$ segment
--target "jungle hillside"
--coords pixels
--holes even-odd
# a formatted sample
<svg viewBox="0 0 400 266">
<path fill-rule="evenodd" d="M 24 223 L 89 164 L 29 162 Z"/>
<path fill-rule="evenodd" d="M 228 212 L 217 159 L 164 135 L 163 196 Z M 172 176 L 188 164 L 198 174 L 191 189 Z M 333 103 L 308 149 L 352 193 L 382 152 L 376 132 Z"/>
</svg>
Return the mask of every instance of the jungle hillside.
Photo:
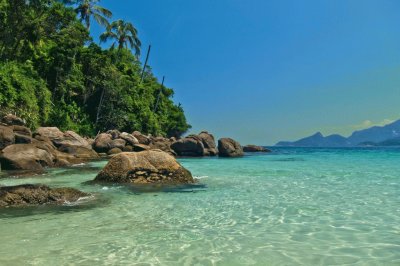
<svg viewBox="0 0 400 266">
<path fill-rule="evenodd" d="M 137 30 L 131 22 L 119 19 L 113 20 L 112 11 L 105 8 L 96 0 L 67 1 L 45 0 L 0 0 L 0 114 L 13 113 L 23 118 L 32 129 L 41 126 L 55 126 L 63 130 L 73 130 L 83 135 L 94 136 L 97 132 L 112 129 L 129 132 L 137 130 L 148 134 L 179 137 L 191 127 L 186 120 L 182 106 L 173 102 L 174 90 L 161 85 L 149 67 L 141 62 L 142 47 Z M 100 42 L 96 43 L 90 33 L 90 27 L 94 22 L 104 26 L 104 33 L 99 36 Z"/>
</svg>

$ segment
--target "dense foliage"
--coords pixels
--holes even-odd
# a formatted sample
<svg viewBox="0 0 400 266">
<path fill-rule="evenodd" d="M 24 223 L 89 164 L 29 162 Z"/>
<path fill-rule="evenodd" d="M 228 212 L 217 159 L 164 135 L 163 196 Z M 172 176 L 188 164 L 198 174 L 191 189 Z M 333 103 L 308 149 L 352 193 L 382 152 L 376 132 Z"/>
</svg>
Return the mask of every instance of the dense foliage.
<svg viewBox="0 0 400 266">
<path fill-rule="evenodd" d="M 114 128 L 129 132 L 136 130 L 157 135 L 179 136 L 189 129 L 183 110 L 180 105 L 175 105 L 172 100 L 173 90 L 162 86 L 148 67 L 141 83 L 142 66 L 137 57 L 140 51 L 140 42 L 132 25 L 121 21 L 108 24 L 107 30 L 103 37 L 116 38 L 117 48 L 104 49 L 93 42 L 88 32 L 90 19 L 86 17 L 82 18 L 82 4 L 92 2 L 87 0 L 70 5 L 54 0 L 0 0 L 0 112 L 12 112 L 26 119 L 31 127 L 42 125 L 53 125 L 65 130 L 71 129 L 85 135 L 93 135 L 100 131 Z M 157 96 L 160 95 L 156 109 Z M 88 16 L 93 13 L 85 11 Z M 98 5 L 92 7 L 99 9 Z M 127 48 L 133 48 L 134 52 Z"/>
</svg>

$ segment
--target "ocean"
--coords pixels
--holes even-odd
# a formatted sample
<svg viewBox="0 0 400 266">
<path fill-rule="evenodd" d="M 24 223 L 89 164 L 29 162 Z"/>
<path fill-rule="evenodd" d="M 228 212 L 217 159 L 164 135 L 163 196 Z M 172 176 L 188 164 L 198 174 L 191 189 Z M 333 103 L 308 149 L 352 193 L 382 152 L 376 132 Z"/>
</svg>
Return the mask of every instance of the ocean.
<svg viewBox="0 0 400 266">
<path fill-rule="evenodd" d="M 242 158 L 183 158 L 178 160 L 200 180 L 196 186 L 146 191 L 119 185 L 88 185 L 84 181 L 92 180 L 107 162 L 101 161 L 59 169 L 51 169 L 44 175 L 22 178 L 1 177 L 0 185 L 12 185 L 28 183 L 40 183 L 55 187 L 74 187 L 94 194 L 94 198 L 84 199 L 79 203 L 55 207 L 45 206 L 30 208 L 0 210 L 0 265 L 400 265 L 400 148 L 319 149 L 307 148 L 273 148 L 273 153 L 247 154 Z"/>
</svg>

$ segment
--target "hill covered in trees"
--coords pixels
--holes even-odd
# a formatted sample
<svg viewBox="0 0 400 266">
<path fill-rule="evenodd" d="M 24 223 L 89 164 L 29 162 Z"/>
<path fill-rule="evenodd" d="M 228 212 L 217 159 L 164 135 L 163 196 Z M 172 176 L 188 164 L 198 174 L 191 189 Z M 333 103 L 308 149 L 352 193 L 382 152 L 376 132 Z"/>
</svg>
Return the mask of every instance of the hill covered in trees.
<svg viewBox="0 0 400 266">
<path fill-rule="evenodd" d="M 0 0 L 0 114 L 13 113 L 25 119 L 30 127 L 34 128 L 40 125 L 56 126 L 63 130 L 73 130 L 88 136 L 110 129 L 116 129 L 129 132 L 136 130 L 155 135 L 179 136 L 191 128 L 187 122 L 181 105 L 175 105 L 172 99 L 174 91 L 161 85 L 148 66 L 141 81 L 143 68 L 139 58 L 141 44 L 136 30 L 132 24 L 122 20 L 108 21 L 112 15 L 111 11 L 99 6 L 96 0 L 67 1 L 43 0 Z M 113 43 L 109 49 L 104 49 L 94 42 L 89 34 L 90 26 L 93 21 L 104 25 L 105 31 L 99 39 Z"/>
</svg>

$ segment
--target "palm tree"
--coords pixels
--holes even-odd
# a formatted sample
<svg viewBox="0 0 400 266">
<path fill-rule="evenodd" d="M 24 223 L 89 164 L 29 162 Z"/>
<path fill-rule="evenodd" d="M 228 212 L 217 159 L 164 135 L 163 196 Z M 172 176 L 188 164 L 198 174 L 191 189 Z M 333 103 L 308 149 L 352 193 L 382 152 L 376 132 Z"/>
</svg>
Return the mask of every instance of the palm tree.
<svg viewBox="0 0 400 266">
<path fill-rule="evenodd" d="M 113 13 L 109 10 L 105 8 L 98 5 L 96 4 L 101 0 L 79 0 L 78 2 L 79 4 L 77 8 L 75 8 L 76 13 L 78 13 L 82 22 L 83 20 L 85 24 L 87 29 L 90 30 L 91 19 L 92 15 L 93 17 L 100 25 L 108 27 L 109 25 L 107 18 L 111 18 L 112 14 Z"/>
<path fill-rule="evenodd" d="M 140 51 L 141 43 L 138 37 L 138 33 L 136 29 L 130 22 L 126 22 L 122 20 L 118 20 L 113 22 L 107 27 L 107 31 L 100 35 L 100 41 L 105 42 L 110 39 L 114 41 L 110 49 L 114 49 L 115 45 L 118 44 L 118 51 L 125 47 L 126 48 L 130 47 L 130 48 L 135 50 L 135 53 L 137 57 L 140 55 Z"/>
</svg>

